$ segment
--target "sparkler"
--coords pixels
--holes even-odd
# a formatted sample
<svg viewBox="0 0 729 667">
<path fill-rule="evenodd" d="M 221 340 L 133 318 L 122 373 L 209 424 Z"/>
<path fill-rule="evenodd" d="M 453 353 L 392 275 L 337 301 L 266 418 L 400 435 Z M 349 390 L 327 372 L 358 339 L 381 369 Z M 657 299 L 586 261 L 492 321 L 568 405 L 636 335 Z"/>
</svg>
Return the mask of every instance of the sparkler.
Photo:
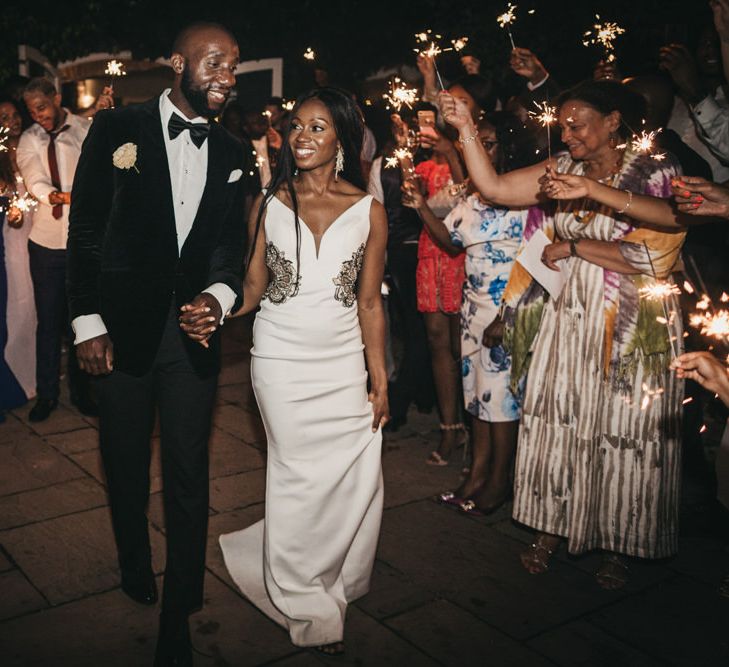
<svg viewBox="0 0 729 667">
<path fill-rule="evenodd" d="M 654 390 L 649 387 L 645 382 L 642 384 L 643 396 L 641 403 L 641 410 L 645 410 L 650 404 L 654 400 L 660 397 L 664 392 L 664 388 L 658 388 Z"/>
<path fill-rule="evenodd" d="M 16 194 L 10 201 L 10 207 L 15 207 L 23 213 L 35 210 L 38 206 L 38 201 L 33 196 L 28 193 L 21 195 Z"/>
<path fill-rule="evenodd" d="M 0 129 L 0 152 L 4 152 L 8 151 L 7 145 L 7 141 L 9 137 L 9 128 L 2 126 Z"/>
<path fill-rule="evenodd" d="M 458 52 L 462 51 L 466 46 L 469 40 L 469 37 L 462 37 L 450 41 L 455 51 Z"/>
<path fill-rule="evenodd" d="M 285 110 L 290 112 L 294 109 L 295 103 L 294 101 L 284 101 L 282 104 L 282 108 Z"/>
<path fill-rule="evenodd" d="M 104 73 L 111 77 L 119 77 L 126 76 L 125 65 L 121 62 L 114 59 L 107 62 L 107 65 Z"/>
<path fill-rule="evenodd" d="M 435 71 L 441 90 L 446 90 L 437 66 L 436 57 L 445 51 L 453 50 L 451 48 L 443 49 L 439 46 L 439 42 L 442 38 L 442 35 L 433 33 L 429 28 L 428 30 L 415 34 L 416 40 L 420 43 L 429 43 L 428 49 L 422 50 L 417 48 L 413 50 L 419 55 L 423 55 L 432 60 Z"/>
<path fill-rule="evenodd" d="M 596 21 L 591 30 L 586 31 L 583 35 L 583 45 L 587 47 L 591 45 L 599 45 L 603 50 L 605 62 L 610 63 L 616 61 L 614 42 L 618 36 L 625 33 L 625 29 L 613 22 L 607 22 L 601 23 L 600 15 L 595 14 Z"/>
<path fill-rule="evenodd" d="M 555 106 L 550 106 L 548 101 L 543 102 L 541 104 L 535 101 L 534 105 L 540 112 L 530 111 L 527 113 L 537 122 L 547 129 L 548 153 L 549 162 L 551 163 L 551 127 L 557 120 L 557 110 Z"/>
<path fill-rule="evenodd" d="M 650 292 L 652 300 L 660 300 L 664 316 L 655 318 L 660 323 L 665 324 L 667 330 L 671 353 L 673 360 L 677 358 L 680 351 L 680 346 L 678 351 L 674 350 L 674 341 L 677 338 L 672 334 L 671 326 L 673 323 L 675 314 L 672 310 L 669 314 L 666 300 L 670 296 L 676 293 L 671 290 L 666 289 L 666 285 L 672 287 L 676 287 L 666 283 L 658 282 L 652 286 L 644 288 Z M 643 240 L 643 245 L 651 270 L 654 279 L 658 281 L 657 276 L 653 262 L 647 243 Z M 664 292 L 663 297 L 655 298 L 655 294 L 660 291 Z M 650 298 L 645 296 L 643 298 Z"/>
<path fill-rule="evenodd" d="M 516 6 L 509 2 L 506 11 L 497 17 L 497 22 L 500 28 L 506 29 L 511 43 L 512 49 L 516 48 L 511 29 L 511 25 L 515 22 L 516 18 L 515 12 Z"/>
<path fill-rule="evenodd" d="M 314 61 L 316 56 L 315 53 L 311 47 L 307 47 L 307 48 L 303 55 L 304 58 L 310 61 Z"/>
<path fill-rule="evenodd" d="M 666 282 L 659 282 L 639 289 L 639 293 L 641 297 L 651 301 L 660 301 L 672 295 L 681 295 L 681 290 L 674 284 Z"/>
<path fill-rule="evenodd" d="M 388 102 L 387 109 L 394 108 L 398 113 L 404 104 L 411 109 L 413 104 L 418 101 L 417 93 L 417 89 L 410 88 L 398 77 L 395 78 L 389 82 L 389 91 L 381 96 Z"/>
</svg>

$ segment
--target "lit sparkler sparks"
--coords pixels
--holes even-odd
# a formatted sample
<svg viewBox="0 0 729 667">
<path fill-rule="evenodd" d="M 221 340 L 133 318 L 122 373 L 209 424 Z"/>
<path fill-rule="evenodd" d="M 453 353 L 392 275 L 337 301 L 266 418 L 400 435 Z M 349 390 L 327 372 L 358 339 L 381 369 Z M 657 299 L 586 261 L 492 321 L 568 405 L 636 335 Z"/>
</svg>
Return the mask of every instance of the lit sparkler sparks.
<svg viewBox="0 0 729 667">
<path fill-rule="evenodd" d="M 663 388 L 652 389 L 645 383 L 642 384 L 643 395 L 641 403 L 641 410 L 646 410 L 650 403 L 660 397 L 664 392 Z"/>
<path fill-rule="evenodd" d="M 700 331 L 704 335 L 721 340 L 726 340 L 729 336 L 729 311 L 725 310 L 721 310 L 713 314 L 707 314 L 701 317 L 701 327 Z"/>
<path fill-rule="evenodd" d="M 38 207 L 38 201 L 33 196 L 28 193 L 21 195 L 15 195 L 10 202 L 10 207 L 16 208 L 24 213 L 34 210 Z"/>
<path fill-rule="evenodd" d="M 399 159 L 395 156 L 390 156 L 385 158 L 385 168 L 397 168 L 399 164 Z"/>
<path fill-rule="evenodd" d="M 418 101 L 417 89 L 413 88 L 408 88 L 406 84 L 398 77 L 395 78 L 389 82 L 389 91 L 382 96 L 388 103 L 387 109 L 393 108 L 399 112 L 404 105 L 411 109 L 413 104 Z"/>
<path fill-rule="evenodd" d="M 664 317 L 656 317 L 657 321 L 666 326 L 672 359 L 675 360 L 680 352 L 680 344 L 677 339 L 673 334 L 672 329 L 675 317 L 675 311 L 669 311 L 667 304 L 667 297 L 670 293 L 669 291 L 664 298 L 659 298 L 662 308 Z M 643 240 L 643 245 L 651 270 L 652 276 L 656 282 L 653 286 L 645 288 L 649 290 L 656 287 L 659 283 L 652 257 L 647 243 Z M 676 341 L 677 352 L 674 348 L 674 341 Z"/>
<path fill-rule="evenodd" d="M 721 303 L 725 303 L 729 302 L 729 294 L 725 293 L 727 292 L 722 292 L 720 299 Z"/>
<path fill-rule="evenodd" d="M 310 61 L 314 61 L 316 56 L 315 53 L 311 47 L 307 47 L 307 48 L 303 55 L 304 58 Z"/>
<path fill-rule="evenodd" d="M 639 134 L 634 134 L 631 140 L 631 147 L 634 152 L 645 154 L 652 153 L 655 149 L 655 141 L 657 134 L 661 132 L 661 127 L 657 130 L 648 132 L 644 130 Z"/>
<path fill-rule="evenodd" d="M 414 34 L 416 39 L 419 43 L 429 43 L 429 46 L 425 49 L 414 48 L 415 53 L 429 58 L 432 60 L 435 71 L 441 90 L 445 89 L 443 82 L 436 63 L 436 57 L 445 51 L 454 50 L 450 48 L 442 49 L 438 41 L 442 39 L 442 35 L 433 33 L 430 29 L 426 31 Z"/>
<path fill-rule="evenodd" d="M 285 110 L 290 112 L 294 109 L 295 103 L 294 101 L 284 101 L 282 104 L 282 108 Z"/>
<path fill-rule="evenodd" d="M 609 63 L 615 61 L 615 49 L 614 42 L 618 36 L 626 32 L 624 28 L 613 22 L 601 22 L 600 16 L 596 14 L 595 17 L 597 22 L 593 25 L 591 30 L 586 31 L 583 35 L 583 46 L 598 45 L 602 47 L 605 61 Z"/>
<path fill-rule="evenodd" d="M 127 72 L 125 71 L 123 62 L 113 59 L 108 62 L 105 70 L 105 74 L 111 77 L 121 77 L 126 76 Z"/>
<path fill-rule="evenodd" d="M 659 301 L 667 298 L 672 295 L 680 295 L 681 293 L 680 289 L 675 284 L 664 282 L 659 282 L 639 289 L 639 293 L 642 298 L 653 301 Z"/>
<path fill-rule="evenodd" d="M 0 152 L 4 152 L 8 151 L 7 145 L 7 141 L 9 137 L 9 128 L 2 126 L 0 129 Z"/>
<path fill-rule="evenodd" d="M 530 116 L 547 130 L 548 156 L 550 163 L 551 161 L 551 126 L 557 122 L 557 110 L 555 106 L 550 106 L 548 101 L 541 103 L 535 101 L 534 104 L 539 111 L 538 112 L 532 111 L 528 112 Z"/>
<path fill-rule="evenodd" d="M 393 154 L 396 159 L 399 160 L 412 159 L 413 155 L 409 148 L 403 147 L 395 149 Z"/>
<path fill-rule="evenodd" d="M 467 37 L 462 37 L 450 41 L 455 51 L 458 52 L 462 51 L 467 45 L 469 38 Z"/>
<path fill-rule="evenodd" d="M 515 22 L 516 18 L 515 11 L 517 6 L 510 3 L 508 3 L 506 11 L 497 17 L 497 22 L 502 29 L 506 29 L 511 43 L 512 49 L 516 49 L 515 44 L 511 30 L 511 26 Z"/>
</svg>

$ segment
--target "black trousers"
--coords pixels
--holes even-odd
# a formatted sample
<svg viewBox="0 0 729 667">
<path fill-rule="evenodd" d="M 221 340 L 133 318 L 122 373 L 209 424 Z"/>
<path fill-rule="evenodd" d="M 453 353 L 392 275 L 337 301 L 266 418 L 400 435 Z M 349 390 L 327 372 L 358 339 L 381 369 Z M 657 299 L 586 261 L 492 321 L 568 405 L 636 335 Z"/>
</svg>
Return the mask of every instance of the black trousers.
<svg viewBox="0 0 729 667">
<path fill-rule="evenodd" d="M 422 315 L 417 309 L 416 274 L 418 245 L 414 244 L 400 244 L 388 248 L 388 270 L 393 288 L 390 303 L 390 315 L 402 341 L 403 352 L 396 376 L 390 387 L 389 394 L 390 411 L 393 417 L 401 417 L 405 415 L 411 402 L 415 402 L 420 407 L 432 406 L 434 402 L 434 391 L 430 358 L 425 327 Z"/>
<path fill-rule="evenodd" d="M 57 399 L 59 395 L 60 381 L 61 350 L 63 337 L 68 336 L 69 342 L 73 340 L 68 314 L 65 284 L 66 272 L 66 251 L 62 249 L 50 249 L 29 241 L 29 260 L 37 312 L 36 351 L 37 358 L 36 387 L 38 397 L 45 399 Z M 74 346 L 70 343 L 68 353 L 68 378 L 72 396 L 86 394 L 89 386 L 89 376 L 78 368 Z"/>
<path fill-rule="evenodd" d="M 201 378 L 195 372 L 184 349 L 175 311 L 171 309 L 161 344 L 152 368 L 145 376 L 136 377 L 116 370 L 98 380 L 101 451 L 108 485 L 113 523 L 122 575 L 133 576 L 150 572 L 151 554 L 146 511 L 149 497 L 150 440 L 157 410 L 159 411 L 167 553 L 162 606 L 163 611 L 188 613 L 202 606 L 208 511 L 208 442 L 218 375 Z"/>
</svg>

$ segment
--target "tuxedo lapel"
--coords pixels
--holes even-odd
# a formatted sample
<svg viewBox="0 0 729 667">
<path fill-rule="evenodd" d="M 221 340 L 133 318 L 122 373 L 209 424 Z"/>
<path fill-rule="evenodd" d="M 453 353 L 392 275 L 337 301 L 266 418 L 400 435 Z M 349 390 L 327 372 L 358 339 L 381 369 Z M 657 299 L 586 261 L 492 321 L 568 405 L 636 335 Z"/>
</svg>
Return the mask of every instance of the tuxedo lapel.
<svg viewBox="0 0 729 667">
<path fill-rule="evenodd" d="M 142 148 L 145 152 L 143 167 L 143 177 L 154 180 L 151 190 L 155 193 L 145 205 L 156 212 L 152 220 L 160 221 L 168 227 L 170 244 L 177 256 L 177 237 L 170 172 L 163 132 L 159 107 L 159 96 L 142 105 L 143 115 L 142 130 Z"/>
<path fill-rule="evenodd" d="M 191 229 L 181 249 L 180 256 L 184 254 L 189 244 L 194 242 L 194 237 L 204 231 L 205 221 L 212 206 L 223 194 L 226 183 L 225 164 L 225 145 L 223 132 L 215 123 L 211 123 L 210 131 L 207 139 L 208 143 L 208 156 L 206 176 L 206 181 L 198 209 Z"/>
</svg>

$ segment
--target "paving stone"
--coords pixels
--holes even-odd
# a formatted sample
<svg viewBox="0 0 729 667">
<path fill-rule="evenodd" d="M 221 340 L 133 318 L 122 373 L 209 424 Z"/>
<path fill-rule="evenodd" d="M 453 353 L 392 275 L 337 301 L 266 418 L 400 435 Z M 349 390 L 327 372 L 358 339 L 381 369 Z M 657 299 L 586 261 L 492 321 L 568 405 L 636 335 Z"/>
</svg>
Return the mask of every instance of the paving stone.
<svg viewBox="0 0 729 667">
<path fill-rule="evenodd" d="M 46 435 L 77 430 L 89 427 L 89 422 L 74 410 L 70 410 L 67 406 L 61 403 L 51 414 L 48 419 L 42 422 L 32 423 L 28 421 L 28 415 L 35 402 L 30 402 L 24 406 L 13 411 L 15 415 L 20 417 L 29 427 L 33 431 L 41 435 Z"/>
<path fill-rule="evenodd" d="M 213 428 L 209 445 L 210 459 L 210 475 L 212 479 L 237 473 L 264 468 L 265 464 L 265 459 L 261 451 L 225 431 L 218 428 Z M 238 408 L 234 409 L 244 412 Z"/>
<path fill-rule="evenodd" d="M 219 387 L 217 397 L 224 403 L 232 403 L 250 410 L 256 408 L 257 406 L 251 383 L 252 382 L 248 381 Z"/>
<path fill-rule="evenodd" d="M 8 559 L 0 548 L 0 573 L 8 570 L 13 569 L 13 565 Z"/>
<path fill-rule="evenodd" d="M 257 503 L 263 502 L 265 497 L 266 471 L 264 467 L 260 469 L 224 477 L 219 477 L 210 481 L 210 505 L 216 512 L 224 512 L 245 507 Z"/>
<path fill-rule="evenodd" d="M 420 437 L 415 437 L 392 440 L 387 437 L 383 453 L 383 471 L 385 482 L 385 508 L 393 507 L 417 500 L 431 497 L 443 491 L 457 487 L 460 479 L 460 465 L 455 465 L 440 467 L 427 465 L 425 461 L 433 448 L 432 444 Z"/>
<path fill-rule="evenodd" d="M 3 664 L 7 667 L 44 667 L 51 665 L 62 667 L 128 667 L 152 664 L 158 624 L 159 607 L 146 607 L 135 603 L 117 589 L 8 621 L 0 624 L 0 643 L 3 647 Z"/>
<path fill-rule="evenodd" d="M 30 436 L 34 432 L 22 420 L 11 413 L 7 413 L 6 421 L 0 424 L 0 445 L 8 444 L 12 444 Z"/>
<path fill-rule="evenodd" d="M 85 477 L 39 489 L 6 496 L 0 498 L 0 530 L 6 529 L 59 516 L 106 505 L 107 501 L 106 493 L 103 487 L 93 479 Z"/>
<path fill-rule="evenodd" d="M 2 593 L 0 597 L 0 620 L 17 616 L 46 607 L 47 603 L 39 592 L 35 589 L 21 572 L 17 570 L 13 570 L 0 574 L 0 589 Z"/>
<path fill-rule="evenodd" d="M 716 539 L 696 536 L 696 537 L 679 538 L 679 550 L 677 555 L 667 563 L 667 567 L 674 571 L 682 573 L 700 580 L 714 587 L 725 577 L 729 574 L 729 548 L 725 542 Z"/>
<path fill-rule="evenodd" d="M 112 588 L 120 585 L 116 551 L 108 508 L 99 508 L 4 531 L 0 535 L 1 544 L 18 566 L 53 605 Z M 156 572 L 161 571 L 164 561 L 164 539 L 154 528 L 150 532 L 153 555 L 153 566 Z"/>
<path fill-rule="evenodd" d="M 64 433 L 49 435 L 45 437 L 45 441 L 47 442 L 60 452 L 64 454 L 72 454 L 97 449 L 99 445 L 99 438 L 98 431 L 93 428 L 86 428 L 78 430 Z"/>
<path fill-rule="evenodd" d="M 249 444 L 263 443 L 266 440 L 265 431 L 259 416 L 236 405 L 228 404 L 216 407 L 214 414 L 214 422 L 217 428 L 226 432 L 232 436 L 240 439 Z"/>
<path fill-rule="evenodd" d="M 684 576 L 679 576 L 674 579 L 661 582 L 651 589 L 632 596 L 614 605 L 590 615 L 588 619 L 613 636 L 640 648 L 650 655 L 656 656 L 673 665 L 729 665 L 729 634 L 725 631 L 729 625 L 729 604 L 717 594 L 715 587 L 706 586 Z"/>
<path fill-rule="evenodd" d="M 325 658 L 319 658 L 313 654 L 313 651 L 309 650 L 303 650 L 294 654 L 266 664 L 277 667 L 321 667 L 322 664 L 328 664 Z"/>
<path fill-rule="evenodd" d="M 421 605 L 432 600 L 434 596 L 432 592 L 414 583 L 403 573 L 396 570 L 380 560 L 375 560 L 369 593 L 354 604 L 369 615 L 380 619 L 400 613 Z"/>
<path fill-rule="evenodd" d="M 445 600 L 433 602 L 401 615 L 388 619 L 386 624 L 442 664 L 481 667 L 485 665 L 499 665 L 499 667 L 514 667 L 550 665 L 549 661 L 461 609 Z"/>
<path fill-rule="evenodd" d="M 649 656 L 635 648 L 624 643 L 589 622 L 580 620 L 557 628 L 528 642 L 527 645 L 563 667 L 614 667 L 618 664 L 622 667 L 658 667 L 666 663 Z"/>
<path fill-rule="evenodd" d="M 0 445 L 0 496 L 16 493 L 55 484 L 84 476 L 83 472 L 70 461 L 44 442 L 36 435 L 31 434 L 26 437 L 19 439 L 13 443 Z"/>
<path fill-rule="evenodd" d="M 236 384 L 250 379 L 250 359 L 228 360 L 224 363 L 219 376 L 219 386 L 223 386 L 231 384 Z"/>
</svg>

